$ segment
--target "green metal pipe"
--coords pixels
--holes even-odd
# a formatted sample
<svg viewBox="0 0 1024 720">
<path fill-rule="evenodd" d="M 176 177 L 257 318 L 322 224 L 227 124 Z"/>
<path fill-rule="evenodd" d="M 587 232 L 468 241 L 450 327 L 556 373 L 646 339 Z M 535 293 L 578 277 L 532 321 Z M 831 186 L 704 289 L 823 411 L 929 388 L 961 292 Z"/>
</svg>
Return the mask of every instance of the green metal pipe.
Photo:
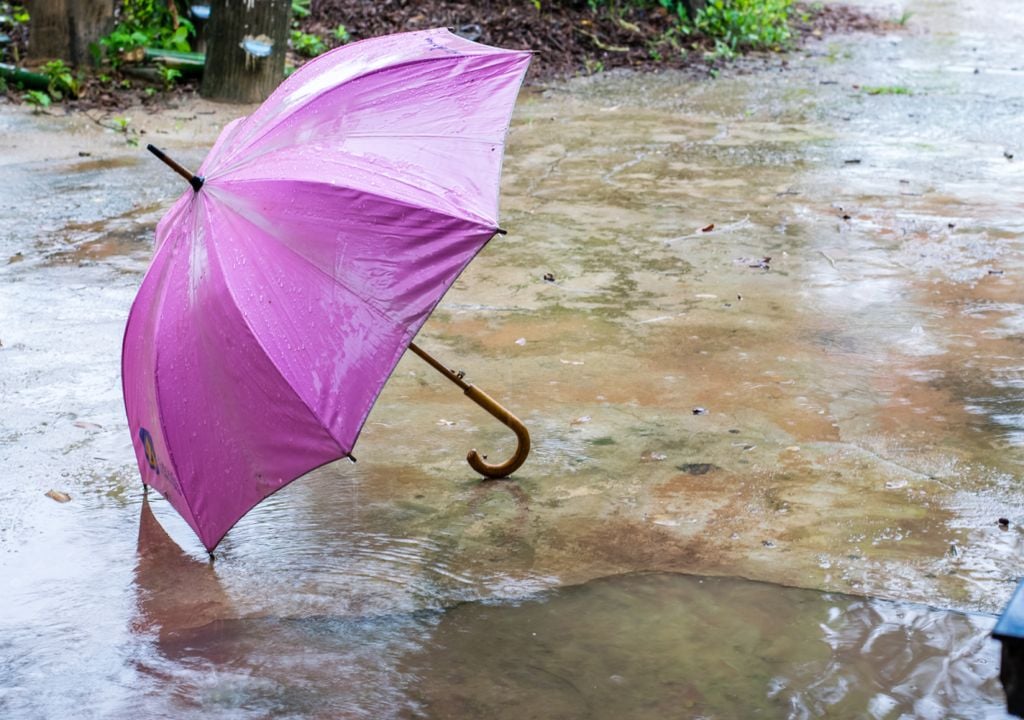
<svg viewBox="0 0 1024 720">
<path fill-rule="evenodd" d="M 0 63 L 0 75 L 8 84 L 17 86 L 18 85 L 30 90 L 46 90 L 51 82 L 47 76 L 25 70 L 16 66 L 4 63 Z"/>
</svg>

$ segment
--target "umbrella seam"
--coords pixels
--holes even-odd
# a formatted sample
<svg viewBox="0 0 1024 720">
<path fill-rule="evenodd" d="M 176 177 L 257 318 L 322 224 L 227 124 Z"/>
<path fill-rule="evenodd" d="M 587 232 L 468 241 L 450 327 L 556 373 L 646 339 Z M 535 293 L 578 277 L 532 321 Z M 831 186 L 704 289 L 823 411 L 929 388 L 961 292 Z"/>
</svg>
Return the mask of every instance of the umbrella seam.
<svg viewBox="0 0 1024 720">
<path fill-rule="evenodd" d="M 451 219 L 459 220 L 475 224 L 492 231 L 497 229 L 496 220 L 483 217 L 471 212 L 459 214 L 446 210 L 419 204 L 379 192 L 345 184 L 332 184 L 328 187 L 343 189 L 388 201 L 404 207 L 438 214 Z M 221 176 L 218 180 L 221 190 L 226 191 L 230 190 L 224 184 L 240 184 L 264 182 L 275 182 L 274 178 L 244 178 L 232 179 Z M 388 181 L 419 189 L 423 187 L 403 179 L 391 177 Z M 324 183 L 314 180 L 292 179 L 288 182 L 317 186 Z M 492 143 L 502 148 L 502 159 L 504 156 L 504 143 Z M 438 199 L 437 195 L 432 192 L 433 198 Z"/>
<path fill-rule="evenodd" d="M 395 69 L 436 62 L 444 60 L 475 58 L 493 56 L 507 57 L 508 55 L 532 57 L 532 53 L 525 51 L 506 51 L 496 48 L 497 52 L 489 53 L 449 55 L 414 59 L 374 69 L 346 80 L 340 84 L 332 86 L 327 92 L 313 96 L 308 100 L 292 107 L 287 115 L 277 120 L 259 135 L 246 142 L 244 146 L 225 159 L 232 160 L 236 158 L 240 152 L 258 144 L 272 129 L 293 116 L 313 101 L 343 88 L 357 80 L 362 80 L 383 72 L 390 72 Z M 295 78 L 299 73 L 294 73 L 289 79 Z M 244 123 L 250 121 L 253 116 L 249 116 Z M 327 53 L 320 58 L 326 58 L 331 53 Z M 216 169 L 211 174 L 216 176 Z M 312 64 L 308 63 L 304 67 L 308 67 Z M 492 47 L 480 44 L 483 47 Z"/>
<path fill-rule="evenodd" d="M 405 323 L 400 319 L 395 317 L 387 310 L 381 307 L 373 300 L 360 294 L 352 287 L 337 276 L 312 262 L 292 247 L 275 236 L 271 235 L 283 249 L 306 262 L 309 266 L 330 279 L 336 284 L 354 297 L 363 302 L 383 319 L 398 328 L 404 327 Z M 246 222 L 262 228 L 232 206 L 230 202 L 225 202 L 224 207 Z M 475 221 L 445 213 L 438 213 L 446 217 L 456 220 L 475 224 Z M 412 209 L 433 211 L 429 209 L 395 200 L 396 203 Z M 480 226 L 493 234 L 496 230 L 493 226 Z M 226 188 L 218 188 L 223 192 Z M 348 188 L 357 191 L 355 188 Z"/>
<path fill-rule="evenodd" d="M 385 386 L 397 367 L 412 341 L 418 334 L 436 308 L 451 289 L 454 284 L 477 256 L 489 243 L 497 233 L 493 231 L 491 236 L 484 242 L 480 246 L 464 264 L 447 285 L 444 292 L 439 295 L 437 299 L 424 314 L 418 325 L 414 324 L 407 325 L 403 338 L 402 352 L 398 353 L 386 377 L 387 378 L 374 395 L 373 400 L 360 420 L 352 442 L 354 447 L 368 418 Z"/>
<path fill-rule="evenodd" d="M 199 530 L 198 516 L 185 491 L 185 485 L 180 479 L 171 444 L 167 439 L 162 409 L 160 377 L 158 357 L 159 347 L 157 343 L 154 353 L 154 390 L 157 420 L 166 449 L 168 463 L 175 478 L 173 483 L 176 487 L 191 516 L 191 522 L 186 521 L 191 526 L 195 524 L 195 529 L 202 541 L 202 534 Z M 167 305 L 163 302 L 170 287 L 169 274 L 172 269 L 171 265 L 174 259 L 175 246 L 180 244 L 180 237 L 175 239 L 174 245 L 168 246 L 166 239 L 161 248 L 166 247 L 171 256 L 166 269 L 166 274 L 161 279 L 161 286 L 159 297 L 155 299 L 156 305 L 160 310 L 155 321 L 153 334 L 154 339 L 161 336 L 159 331 Z M 193 195 L 188 204 L 186 211 L 189 215 L 194 225 L 197 221 L 196 205 L 199 199 Z"/>
<path fill-rule="evenodd" d="M 238 301 L 231 283 L 227 280 L 227 274 L 223 271 L 224 263 L 217 247 L 217 243 L 211 243 L 213 251 L 216 255 L 218 268 L 224 286 L 231 298 L 232 304 L 238 312 L 247 331 L 267 358 L 271 356 L 258 334 L 254 329 Z M 332 428 L 328 428 L 313 408 L 274 362 L 268 363 L 284 383 L 295 395 L 317 423 L 326 430 L 327 434 L 334 443 L 340 453 L 335 460 L 346 455 L 348 451 L 344 450 L 342 443 L 335 435 Z M 346 291 L 355 296 L 355 292 L 346 286 L 342 285 Z M 393 322 L 392 318 L 385 318 Z"/>
<path fill-rule="evenodd" d="M 485 225 L 488 229 L 497 229 L 497 219 L 489 218 L 468 210 L 463 210 L 461 215 L 436 208 L 420 205 L 364 188 L 338 183 L 329 186 L 347 189 L 383 199 L 416 209 L 422 209 L 451 217 Z M 274 182 L 274 177 L 259 178 L 232 178 L 231 174 L 245 168 L 250 161 L 255 162 L 255 159 L 248 159 L 205 178 L 206 185 L 215 180 L 219 184 L 229 183 Z M 505 154 L 506 144 L 504 140 L 489 140 L 470 138 L 469 141 L 496 146 L 499 150 L 500 161 L 497 174 L 499 178 Z M 379 135 L 367 134 L 350 137 L 386 138 L 403 137 L 448 137 L 443 135 L 383 134 Z M 390 182 L 421 190 L 426 188 L 397 176 L 388 176 Z M 283 146 L 257 158 L 266 163 L 266 158 L 280 151 L 290 150 L 292 146 Z M 294 179 L 290 182 L 318 185 L 320 181 Z M 432 190 L 428 190 L 435 199 L 444 199 Z M 509 123 L 510 116 L 506 120 L 506 129 Z M 442 190 L 450 189 L 442 187 Z"/>
</svg>

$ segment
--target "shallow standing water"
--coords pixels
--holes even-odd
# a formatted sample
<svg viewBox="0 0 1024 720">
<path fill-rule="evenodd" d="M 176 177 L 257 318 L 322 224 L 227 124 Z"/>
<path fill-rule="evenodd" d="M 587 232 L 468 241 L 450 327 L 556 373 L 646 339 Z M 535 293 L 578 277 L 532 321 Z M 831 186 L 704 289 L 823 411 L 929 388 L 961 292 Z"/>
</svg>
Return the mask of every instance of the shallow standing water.
<svg viewBox="0 0 1024 720">
<path fill-rule="evenodd" d="M 604 75 L 523 93 L 510 136 L 503 188 L 503 223 L 511 232 L 485 249 L 447 297 L 418 340 L 514 409 L 532 428 L 535 452 L 514 483 L 479 483 L 461 459 L 473 445 L 497 457 L 510 448 L 508 435 L 415 358 L 403 360 L 355 449 L 360 463 L 330 465 L 273 497 L 230 532 L 212 566 L 183 522 L 159 499 L 144 507 L 121 405 L 118 358 L 124 318 L 149 256 L 154 223 L 182 189 L 180 181 L 135 147 L 84 118 L 36 117 L 23 108 L 0 107 L 0 181 L 11 209 L 0 222 L 0 715 L 14 717 L 601 717 L 1002 716 L 996 645 L 986 634 L 1019 578 L 1024 447 L 1022 278 L 1023 29 L 1014 2 L 909 2 L 910 27 L 883 37 L 831 38 L 762 71 L 697 82 L 674 75 Z M 232 110 L 199 103 L 157 116 L 135 113 L 131 125 L 193 167 Z M 73 496 L 63 505 L 43 496 L 52 488 Z"/>
</svg>

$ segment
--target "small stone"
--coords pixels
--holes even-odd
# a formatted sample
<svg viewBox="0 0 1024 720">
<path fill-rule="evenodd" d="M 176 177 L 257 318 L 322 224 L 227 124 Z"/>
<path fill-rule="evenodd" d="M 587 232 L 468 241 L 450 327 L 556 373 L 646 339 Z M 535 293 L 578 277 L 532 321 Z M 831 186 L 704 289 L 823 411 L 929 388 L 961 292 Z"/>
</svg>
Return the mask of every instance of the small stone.
<svg viewBox="0 0 1024 720">
<path fill-rule="evenodd" d="M 552 273 L 548 272 L 549 273 L 545 273 L 543 277 L 544 281 L 549 282 L 555 282 L 555 277 Z"/>
<path fill-rule="evenodd" d="M 704 475 L 708 473 L 719 469 L 718 466 L 711 463 L 686 463 L 676 466 L 677 469 L 691 475 Z"/>
<path fill-rule="evenodd" d="M 704 415 L 708 413 L 707 409 L 703 407 L 696 407 L 692 409 L 692 415 Z"/>
<path fill-rule="evenodd" d="M 71 496 L 64 492 L 57 490 L 51 489 L 45 493 L 46 496 L 60 503 L 65 503 L 71 501 Z"/>
<path fill-rule="evenodd" d="M 1008 528 L 1010 523 L 1009 519 L 1004 517 L 1000 517 L 997 522 L 1000 527 L 1004 529 Z"/>
</svg>

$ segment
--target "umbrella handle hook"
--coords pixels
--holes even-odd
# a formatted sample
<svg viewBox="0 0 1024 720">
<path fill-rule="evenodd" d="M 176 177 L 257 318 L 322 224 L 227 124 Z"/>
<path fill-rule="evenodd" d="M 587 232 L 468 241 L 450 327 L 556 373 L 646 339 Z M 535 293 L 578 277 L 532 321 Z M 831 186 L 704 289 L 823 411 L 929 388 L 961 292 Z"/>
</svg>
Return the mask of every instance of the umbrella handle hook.
<svg viewBox="0 0 1024 720">
<path fill-rule="evenodd" d="M 446 367 L 432 356 L 414 343 L 410 343 L 409 348 L 463 390 L 468 397 L 514 432 L 517 439 L 517 445 L 513 456 L 504 462 L 495 464 L 485 462 L 485 456 L 481 456 L 475 448 L 467 454 L 467 461 L 474 470 L 487 478 L 496 479 L 505 478 L 517 470 L 525 461 L 529 453 L 531 445 L 529 433 L 525 425 L 512 413 L 481 389 L 464 381 L 461 374 Z"/>
</svg>

